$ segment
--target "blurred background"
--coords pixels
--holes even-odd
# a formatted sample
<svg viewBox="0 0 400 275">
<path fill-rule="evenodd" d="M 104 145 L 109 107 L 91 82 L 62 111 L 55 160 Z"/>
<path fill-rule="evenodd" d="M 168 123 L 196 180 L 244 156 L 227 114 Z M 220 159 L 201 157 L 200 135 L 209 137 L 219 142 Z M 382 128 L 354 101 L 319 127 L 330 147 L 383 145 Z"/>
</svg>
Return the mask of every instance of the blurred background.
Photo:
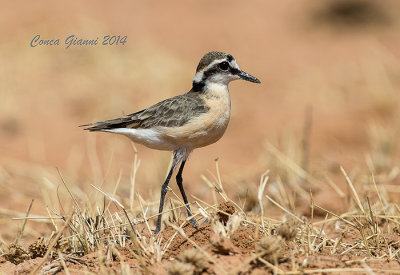
<svg viewBox="0 0 400 275">
<path fill-rule="evenodd" d="M 32 198 L 37 198 L 31 213 L 46 214 L 46 206 L 57 210 L 62 203 L 71 204 L 70 199 L 60 200 L 56 197 L 68 193 L 63 189 L 58 167 L 69 187 L 79 196 L 92 198 L 102 204 L 102 196 L 89 185 L 94 184 L 111 193 L 120 178 L 117 196 L 124 203 L 128 202 L 135 151 L 127 138 L 103 133 L 88 133 L 77 127 L 82 124 L 113 118 L 140 110 L 166 98 L 189 91 L 198 61 L 206 52 L 214 50 L 227 52 L 233 55 L 242 69 L 260 79 L 261 86 L 242 81 L 231 82 L 232 115 L 226 135 L 216 144 L 194 151 L 185 170 L 184 179 L 186 192 L 204 199 L 209 196 L 209 189 L 200 176 L 214 174 L 216 157 L 224 186 L 233 198 L 256 191 L 262 173 L 270 168 L 272 177 L 279 174 L 284 184 L 286 179 L 279 167 L 279 159 L 270 145 L 310 174 L 322 179 L 327 174 L 340 186 L 344 179 L 338 167 L 342 165 L 355 179 L 359 170 L 370 170 L 387 175 L 382 181 L 389 179 L 396 193 L 398 156 L 400 64 L 400 2 L 371 0 L 321 1 L 314 0 L 256 1 L 185 1 L 163 1 L 70 1 L 67 7 L 53 1 L 25 2 L 3 1 L 0 18 L 0 215 L 7 217 L 24 213 Z M 135 192 L 157 203 L 161 185 L 167 172 L 171 154 L 136 145 L 141 165 L 136 174 Z M 66 49 L 62 42 L 71 34 L 83 39 L 100 39 L 106 35 L 127 35 L 127 42 L 122 46 L 76 46 Z M 30 47 L 30 42 L 37 33 L 44 39 L 60 39 L 61 45 Z M 315 198 L 337 210 L 332 190 L 317 192 Z M 20 226 L 2 218 L 2 226 Z M 175 183 L 171 181 L 170 187 L 176 191 Z M 325 200 L 329 195 L 333 201 Z"/>
</svg>

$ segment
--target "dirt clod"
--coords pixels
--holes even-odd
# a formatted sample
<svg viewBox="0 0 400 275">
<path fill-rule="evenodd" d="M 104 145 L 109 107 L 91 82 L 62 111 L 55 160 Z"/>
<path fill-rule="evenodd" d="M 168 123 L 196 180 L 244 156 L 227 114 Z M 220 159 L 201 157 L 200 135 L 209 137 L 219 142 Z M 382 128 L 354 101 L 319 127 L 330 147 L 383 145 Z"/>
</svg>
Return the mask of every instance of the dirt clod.
<svg viewBox="0 0 400 275">
<path fill-rule="evenodd" d="M 5 259 L 17 265 L 25 261 L 26 260 L 30 259 L 30 256 L 28 252 L 21 246 L 13 243 L 8 246 L 9 252 L 4 255 Z"/>
<path fill-rule="evenodd" d="M 281 238 L 273 236 L 268 236 L 261 239 L 257 248 L 257 252 L 263 254 L 262 257 L 270 263 L 274 264 L 278 262 L 278 260 L 281 255 Z"/>
<path fill-rule="evenodd" d="M 213 251 L 216 253 L 224 255 L 238 254 L 238 249 L 234 246 L 231 240 L 227 238 L 221 237 L 217 235 L 213 235 L 210 239 L 211 243 L 213 247 Z"/>
<path fill-rule="evenodd" d="M 206 270 L 208 266 L 207 261 L 204 255 L 200 250 L 196 249 L 187 249 L 189 250 L 184 250 L 179 256 L 178 258 L 181 262 L 193 265 L 195 274 L 199 274 Z"/>
<path fill-rule="evenodd" d="M 188 237 L 196 242 L 196 244 L 200 246 L 207 245 L 210 243 L 209 239 L 212 233 L 211 228 L 209 224 L 200 225 L 194 228 L 190 223 L 183 227 L 184 232 Z M 181 252 L 194 247 L 193 245 L 180 235 L 179 234 L 175 237 L 174 237 L 172 243 L 171 241 L 170 249 L 166 251 L 165 257 L 177 257 Z M 167 240 L 173 236 L 177 232 L 172 227 L 167 227 L 162 233 L 164 239 Z"/>
<path fill-rule="evenodd" d="M 40 237 L 28 247 L 29 254 L 32 259 L 39 257 L 43 257 L 47 251 L 48 247 L 43 237 Z"/>
<path fill-rule="evenodd" d="M 218 218 L 221 223 L 226 224 L 228 221 L 230 216 L 235 213 L 236 210 L 235 207 L 233 203 L 229 201 L 225 201 L 227 202 L 223 202 L 218 205 L 218 210 L 221 210 L 217 212 L 217 214 Z"/>
<path fill-rule="evenodd" d="M 193 273 L 193 269 L 191 265 L 186 263 L 179 262 L 175 262 L 171 264 L 168 269 L 168 274 L 171 275 L 192 275 Z"/>
<path fill-rule="evenodd" d="M 277 232 L 281 237 L 287 241 L 291 241 L 292 240 L 296 237 L 297 233 L 297 229 L 298 223 L 292 218 L 288 218 L 288 220 L 280 224 L 278 228 L 277 227 Z"/>
<path fill-rule="evenodd" d="M 68 254 L 70 252 L 71 248 L 71 246 L 68 240 L 67 239 L 63 239 L 62 236 L 57 240 L 57 241 L 54 247 L 54 250 L 58 252 L 60 252 L 64 254 Z"/>
</svg>

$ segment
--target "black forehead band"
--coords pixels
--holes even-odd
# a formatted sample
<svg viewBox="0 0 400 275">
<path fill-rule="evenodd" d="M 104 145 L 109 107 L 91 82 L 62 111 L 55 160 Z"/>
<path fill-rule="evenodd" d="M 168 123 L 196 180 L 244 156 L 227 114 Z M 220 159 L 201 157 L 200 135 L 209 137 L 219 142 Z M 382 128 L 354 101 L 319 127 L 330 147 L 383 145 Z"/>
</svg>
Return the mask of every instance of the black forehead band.
<svg viewBox="0 0 400 275">
<path fill-rule="evenodd" d="M 233 56 L 229 54 L 228 54 L 226 58 L 227 58 L 228 62 L 231 62 L 233 60 Z"/>
</svg>

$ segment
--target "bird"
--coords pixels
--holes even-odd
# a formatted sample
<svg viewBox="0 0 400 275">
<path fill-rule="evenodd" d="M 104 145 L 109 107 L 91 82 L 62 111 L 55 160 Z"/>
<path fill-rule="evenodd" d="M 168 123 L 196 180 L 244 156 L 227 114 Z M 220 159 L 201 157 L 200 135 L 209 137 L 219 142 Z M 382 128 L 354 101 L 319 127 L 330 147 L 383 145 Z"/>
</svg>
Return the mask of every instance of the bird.
<svg viewBox="0 0 400 275">
<path fill-rule="evenodd" d="M 134 142 L 156 150 L 173 151 L 172 165 L 162 186 L 155 233 L 159 233 L 161 228 L 161 220 L 164 204 L 169 182 L 176 168 L 180 165 L 175 178 L 185 205 L 186 211 L 192 225 L 198 226 L 193 216 L 184 190 L 182 173 L 189 156 L 194 149 L 206 146 L 216 142 L 222 137 L 226 130 L 230 119 L 231 103 L 228 85 L 233 80 L 241 79 L 255 83 L 261 83 L 259 79 L 241 70 L 233 56 L 227 53 L 216 51 L 212 51 L 205 54 L 200 60 L 197 67 L 190 91 L 164 100 L 150 107 L 134 113 L 113 119 L 81 125 L 85 130 L 106 132 L 124 135 Z"/>
</svg>

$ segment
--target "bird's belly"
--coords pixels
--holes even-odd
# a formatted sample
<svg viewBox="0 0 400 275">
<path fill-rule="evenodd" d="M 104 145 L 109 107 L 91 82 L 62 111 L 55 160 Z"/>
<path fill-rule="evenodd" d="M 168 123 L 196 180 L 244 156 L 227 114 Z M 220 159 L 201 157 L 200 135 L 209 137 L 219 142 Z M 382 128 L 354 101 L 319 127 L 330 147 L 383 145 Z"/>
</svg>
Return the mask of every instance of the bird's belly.
<svg viewBox="0 0 400 275">
<path fill-rule="evenodd" d="M 163 133 L 164 139 L 178 148 L 185 147 L 191 149 L 202 147 L 216 142 L 222 137 L 228 125 L 230 117 L 230 104 L 223 104 L 216 108 L 211 108 L 208 112 L 203 114 L 188 121 L 185 125 L 177 127 L 164 127 L 160 128 L 160 132 Z"/>
<path fill-rule="evenodd" d="M 154 129 L 143 129 L 121 128 L 114 128 L 116 129 L 102 130 L 105 132 L 109 132 L 124 135 L 131 139 L 132 141 L 146 146 L 153 149 L 162 150 L 173 151 L 177 149 L 175 145 L 169 142 L 168 140 L 164 139 L 162 134 L 158 131 Z"/>
<path fill-rule="evenodd" d="M 203 147 L 216 142 L 222 137 L 228 125 L 230 116 L 230 112 L 226 110 L 218 110 L 206 113 L 192 119 L 182 126 L 176 127 L 157 127 L 153 129 L 139 129 L 119 128 L 105 131 L 124 135 L 128 137 L 133 141 L 153 149 L 174 151 L 180 148 L 185 148 L 192 150 L 196 148 Z"/>
</svg>

